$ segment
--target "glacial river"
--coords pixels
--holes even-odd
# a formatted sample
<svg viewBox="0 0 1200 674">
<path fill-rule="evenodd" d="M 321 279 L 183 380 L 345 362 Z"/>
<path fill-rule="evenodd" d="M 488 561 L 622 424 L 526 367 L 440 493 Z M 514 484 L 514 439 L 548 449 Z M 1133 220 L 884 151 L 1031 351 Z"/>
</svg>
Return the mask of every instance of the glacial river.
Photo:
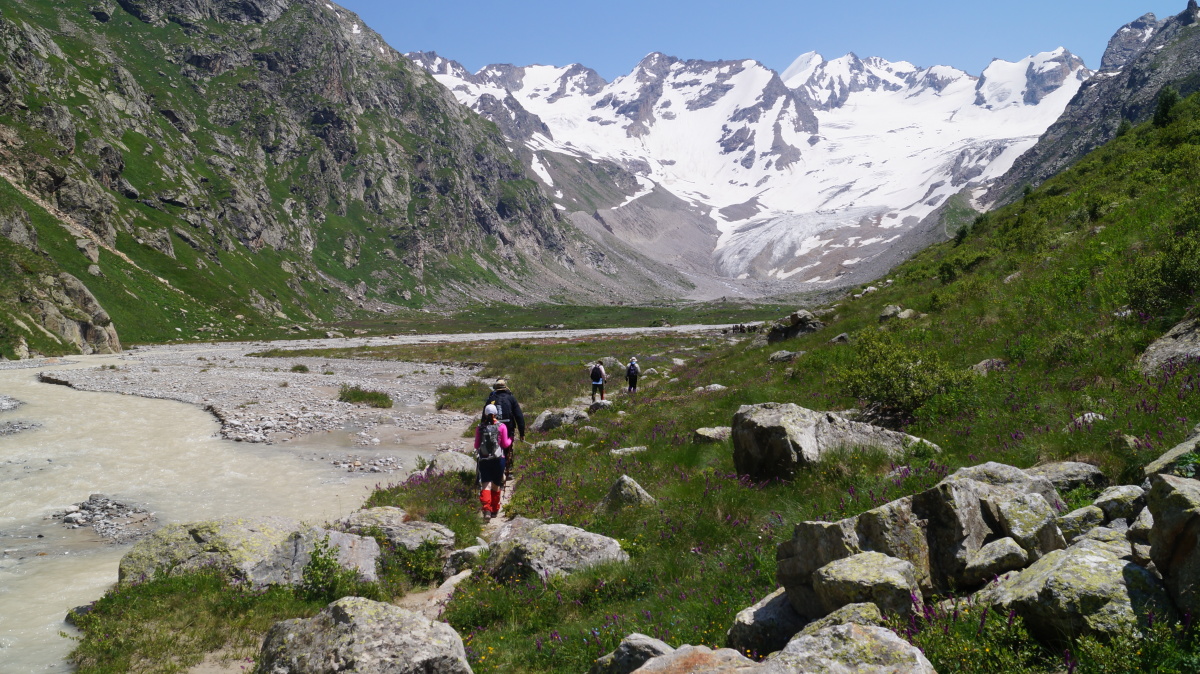
<svg viewBox="0 0 1200 674">
<path fill-rule="evenodd" d="M 338 472 L 325 462 L 305 460 L 294 450 L 220 440 L 216 419 L 199 408 L 182 403 L 105 393 L 91 393 L 37 382 L 37 369 L 0 370 L 0 393 L 26 403 L 15 410 L 0 412 L 0 421 L 38 422 L 42 427 L 0 438 L 0 672 L 68 672 L 72 669 L 64 659 L 74 644 L 59 633 L 72 631 L 62 620 L 70 608 L 97 600 L 117 579 L 118 562 L 130 546 L 104 544 L 90 528 L 71 530 L 46 517 L 97 492 L 153 510 L 160 523 L 183 522 L 232 515 L 283 515 L 318 523 L 340 517 L 360 507 L 375 479 L 364 479 Z M 73 357 L 82 367 L 120 361 L 112 357 Z M 308 440 L 305 450 L 320 450 L 320 444 Z M 353 451 L 347 444 L 329 451 Z M 61 365 L 49 365 L 44 369 L 63 369 Z"/>
</svg>

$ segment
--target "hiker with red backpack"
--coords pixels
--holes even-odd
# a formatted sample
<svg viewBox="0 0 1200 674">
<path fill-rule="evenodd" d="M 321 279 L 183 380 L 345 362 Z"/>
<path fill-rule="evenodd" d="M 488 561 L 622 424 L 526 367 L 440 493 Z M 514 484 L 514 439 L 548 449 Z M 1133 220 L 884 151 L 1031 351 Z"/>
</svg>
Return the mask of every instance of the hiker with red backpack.
<svg viewBox="0 0 1200 674">
<path fill-rule="evenodd" d="M 480 487 L 481 512 L 484 519 L 494 519 L 499 512 L 505 467 L 504 449 L 513 445 L 506 426 L 499 421 L 499 411 L 495 404 L 488 404 L 484 410 L 484 421 L 476 429 L 474 446 L 476 451 L 477 471 Z"/>
</svg>

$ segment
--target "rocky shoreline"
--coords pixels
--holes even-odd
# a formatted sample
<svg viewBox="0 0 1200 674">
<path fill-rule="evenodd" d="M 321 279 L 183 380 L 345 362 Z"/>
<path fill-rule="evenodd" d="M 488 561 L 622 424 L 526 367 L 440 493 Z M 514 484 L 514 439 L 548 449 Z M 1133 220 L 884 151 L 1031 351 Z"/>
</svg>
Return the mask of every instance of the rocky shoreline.
<svg viewBox="0 0 1200 674">
<path fill-rule="evenodd" d="M 179 401 L 204 407 L 221 422 L 220 434 L 229 440 L 269 444 L 286 442 L 311 434 L 345 429 L 353 431 L 353 443 L 365 447 L 380 445 L 382 434 L 401 439 L 407 434 L 458 428 L 470 420 L 465 414 L 436 411 L 432 395 L 438 386 L 463 384 L 479 372 L 474 368 L 410 362 L 313 358 L 259 358 L 246 355 L 264 347 L 260 344 L 225 344 L 141 348 L 123 355 L 120 363 L 87 369 L 46 371 L 38 375 L 43 382 L 64 385 L 84 391 L 108 392 Z M 377 409 L 337 401 L 338 390 L 343 384 L 386 393 L 394 401 L 392 409 Z"/>
</svg>

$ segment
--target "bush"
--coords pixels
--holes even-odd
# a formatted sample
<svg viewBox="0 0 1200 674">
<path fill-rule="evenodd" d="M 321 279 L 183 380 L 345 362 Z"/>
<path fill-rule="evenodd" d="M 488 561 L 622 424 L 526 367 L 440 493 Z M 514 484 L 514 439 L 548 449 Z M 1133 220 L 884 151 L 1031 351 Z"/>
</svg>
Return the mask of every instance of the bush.
<svg viewBox="0 0 1200 674">
<path fill-rule="evenodd" d="M 290 371 L 298 373 L 306 373 L 310 371 L 306 365 L 302 364 L 296 364 L 291 367 Z"/>
<path fill-rule="evenodd" d="M 338 397 L 338 401 L 352 403 L 364 403 L 371 407 L 385 409 L 393 407 L 393 402 L 387 394 L 383 392 L 366 390 L 356 385 L 354 386 L 343 384 L 340 388 Z"/>
<path fill-rule="evenodd" d="M 1200 238 L 1185 235 L 1173 238 L 1164 252 L 1134 258 L 1128 274 L 1126 286 L 1131 308 L 1155 316 L 1162 315 L 1190 302 L 1200 289 Z"/>
<path fill-rule="evenodd" d="M 904 417 L 910 417 L 933 396 L 969 387 L 972 381 L 970 371 L 953 368 L 932 354 L 898 344 L 895 339 L 884 333 L 868 332 L 861 336 L 856 347 L 858 359 L 854 366 L 838 368 L 834 374 L 835 382 L 845 394 L 880 405 Z"/>
<path fill-rule="evenodd" d="M 299 595 L 306 600 L 332 602 L 342 597 L 354 594 L 359 586 L 357 572 L 343 568 L 338 562 L 336 552 L 330 545 L 328 534 L 321 539 L 317 540 L 309 562 L 304 568 L 302 584 L 298 588 Z"/>
</svg>

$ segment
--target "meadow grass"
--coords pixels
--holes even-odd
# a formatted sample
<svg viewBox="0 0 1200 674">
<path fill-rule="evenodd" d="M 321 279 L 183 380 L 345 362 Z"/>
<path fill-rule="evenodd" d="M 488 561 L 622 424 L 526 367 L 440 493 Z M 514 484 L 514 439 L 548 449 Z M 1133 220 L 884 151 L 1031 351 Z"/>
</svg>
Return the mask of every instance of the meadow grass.
<svg viewBox="0 0 1200 674">
<path fill-rule="evenodd" d="M 383 392 L 363 389 L 360 386 L 343 384 L 339 389 L 338 400 L 341 402 L 356 404 L 362 403 L 374 408 L 380 408 L 385 409 L 393 407 L 393 402 L 389 395 Z"/>
</svg>

